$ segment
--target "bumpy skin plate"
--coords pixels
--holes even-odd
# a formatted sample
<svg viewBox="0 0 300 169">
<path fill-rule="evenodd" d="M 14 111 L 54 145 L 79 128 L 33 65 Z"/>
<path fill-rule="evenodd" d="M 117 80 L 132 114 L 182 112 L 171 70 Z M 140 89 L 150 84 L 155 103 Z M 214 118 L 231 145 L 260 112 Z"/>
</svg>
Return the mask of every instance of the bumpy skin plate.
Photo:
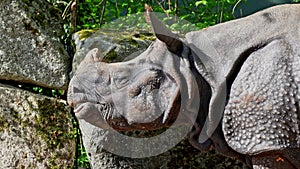
<svg viewBox="0 0 300 169">
<path fill-rule="evenodd" d="M 268 166 L 272 169 L 277 165 L 285 164 L 281 167 L 287 168 L 300 167 L 300 100 L 300 44 L 298 34 L 293 37 L 281 37 L 270 42 L 265 46 L 250 54 L 241 69 L 233 83 L 231 88 L 229 101 L 225 109 L 223 123 L 223 129 L 226 140 L 233 149 L 243 154 L 254 155 L 261 153 L 260 156 L 272 154 L 272 158 L 266 158 L 269 162 L 275 166 Z M 258 160 L 258 166 L 262 160 L 254 158 L 253 163 Z M 289 153 L 293 151 L 299 153 Z M 284 160 L 288 163 L 283 163 Z"/>
<path fill-rule="evenodd" d="M 220 77 L 225 77 L 227 88 L 227 104 L 223 119 L 223 130 L 227 143 L 235 150 L 243 154 L 253 155 L 258 153 L 287 148 L 293 148 L 297 149 L 300 155 L 299 116 L 299 75 L 300 66 L 299 62 L 300 54 L 300 30 L 299 26 L 300 16 L 300 5 L 281 5 L 257 13 L 241 19 L 228 22 L 211 27 L 201 31 L 191 32 L 185 36 L 192 50 L 195 51 L 199 50 L 206 54 L 207 58 L 200 58 L 205 68 L 197 69 L 207 81 L 213 89 L 218 87 L 214 81 L 220 82 Z M 210 104 L 209 111 L 209 116 L 212 122 L 217 121 L 213 118 L 220 116 L 211 110 L 216 107 L 223 108 L 218 105 Z M 213 46 L 215 50 L 211 50 L 208 46 Z M 202 67 L 197 62 L 195 67 Z M 300 161 L 298 155 L 295 161 Z M 214 124 L 210 122 L 209 127 Z"/>
<path fill-rule="evenodd" d="M 228 143 L 238 151 L 247 154 L 254 154 L 265 151 L 276 150 L 284 148 L 298 148 L 300 144 L 299 125 L 300 110 L 299 109 L 300 90 L 299 86 L 300 80 L 300 55 L 299 48 L 291 42 L 283 40 L 275 40 L 263 48 L 251 54 L 243 66 L 232 86 L 230 94 L 230 98 L 224 114 L 223 127 Z"/>
</svg>

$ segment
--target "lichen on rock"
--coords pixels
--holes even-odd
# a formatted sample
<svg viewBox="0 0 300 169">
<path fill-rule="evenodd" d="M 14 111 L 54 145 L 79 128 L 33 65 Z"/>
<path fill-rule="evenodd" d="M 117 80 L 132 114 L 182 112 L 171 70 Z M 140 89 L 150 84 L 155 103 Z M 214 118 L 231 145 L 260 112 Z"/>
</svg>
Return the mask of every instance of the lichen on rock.
<svg viewBox="0 0 300 169">
<path fill-rule="evenodd" d="M 73 37 L 76 47 L 76 52 L 72 64 L 72 72 L 75 72 L 77 67 L 89 51 L 94 48 L 98 48 L 102 55 L 103 56 L 102 61 L 107 62 L 118 62 L 131 59 L 140 54 L 144 49 L 148 47 L 154 38 L 154 36 L 150 34 L 137 33 L 119 30 L 117 34 L 116 31 L 117 30 L 101 29 L 96 31 L 92 30 L 82 30 L 74 34 Z"/>
<path fill-rule="evenodd" d="M 75 145 L 74 132 L 70 110 L 65 101 L 64 101 L 35 94 L 12 87 L 4 85 L 0 85 L 0 125 L 0 166 L 7 169 L 12 168 L 72 168 L 74 159 Z"/>
<path fill-rule="evenodd" d="M 57 13 L 53 12 L 53 7 L 46 1 L 31 1 L 25 0 L 21 1 L 13 0 L 6 0 L 4 1 L 0 1 L 0 37 L 2 44 L 0 48 L 0 61 L 1 65 L 0 70 L 0 80 L 11 80 L 23 83 L 29 83 L 51 88 L 63 89 L 67 89 L 69 66 L 69 57 L 62 44 L 60 38 L 63 34 L 63 25 Z"/>
</svg>

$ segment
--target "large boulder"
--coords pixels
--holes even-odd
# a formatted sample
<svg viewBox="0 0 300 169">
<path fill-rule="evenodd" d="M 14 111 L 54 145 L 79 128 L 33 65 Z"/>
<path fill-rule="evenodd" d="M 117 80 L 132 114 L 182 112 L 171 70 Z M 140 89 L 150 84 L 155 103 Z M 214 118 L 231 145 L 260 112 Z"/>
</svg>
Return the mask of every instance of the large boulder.
<svg viewBox="0 0 300 169">
<path fill-rule="evenodd" d="M 0 80 L 9 80 L 16 81 L 19 83 L 29 83 L 52 88 L 66 89 L 68 82 L 69 58 L 60 40 L 63 34 L 62 23 L 57 12 L 47 1 L 9 0 L 0 0 L 0 37 L 2 45 L 0 47 Z"/>
<path fill-rule="evenodd" d="M 47 87 L 51 93 L 51 89 L 67 89 L 69 78 L 70 66 L 69 57 L 60 39 L 63 34 L 63 25 L 56 10 L 45 0 L 42 1 L 38 0 L 31 1 L 25 0 L 0 0 L 0 37 L 2 44 L 0 48 L 0 164 L 1 168 L 9 169 L 20 168 L 37 168 L 41 169 L 52 168 L 64 168 L 68 169 L 73 167 L 76 146 L 75 135 L 72 121 L 71 108 L 67 106 L 66 101 L 32 93 L 23 89 L 32 89 L 32 86 Z"/>
<path fill-rule="evenodd" d="M 108 62 L 116 62 L 125 61 L 133 58 L 141 53 L 144 49 L 148 47 L 154 38 L 154 36 L 148 34 L 138 33 L 133 34 L 132 32 L 124 31 L 119 31 L 123 34 L 118 34 L 113 30 L 107 30 L 103 29 L 98 31 L 92 30 L 82 30 L 77 32 L 73 35 L 73 39 L 75 43 L 76 48 L 76 52 L 72 62 L 72 72 L 76 71 L 77 67 L 84 58 L 89 51 L 97 47 L 101 52 L 103 61 Z"/>
<path fill-rule="evenodd" d="M 41 169 L 52 168 L 63 168 L 67 169 L 72 168 L 74 159 L 75 145 L 74 132 L 70 110 L 65 101 L 40 95 L 5 85 L 0 85 L 0 164 L 1 168 L 9 169 L 18 168 L 37 168 Z"/>
</svg>

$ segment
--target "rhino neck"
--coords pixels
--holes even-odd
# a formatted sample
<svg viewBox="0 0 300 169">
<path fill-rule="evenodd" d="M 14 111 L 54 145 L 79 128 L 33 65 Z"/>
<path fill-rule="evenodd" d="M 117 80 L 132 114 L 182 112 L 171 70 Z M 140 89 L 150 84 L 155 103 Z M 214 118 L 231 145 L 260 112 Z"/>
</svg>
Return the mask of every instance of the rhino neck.
<svg viewBox="0 0 300 169">
<path fill-rule="evenodd" d="M 225 139 L 224 134 L 222 130 L 222 119 L 221 119 L 212 135 L 211 134 L 206 141 L 202 143 L 199 142 L 200 133 L 203 132 L 205 133 L 205 124 L 208 118 L 210 109 L 210 103 L 212 98 L 213 92 L 211 86 L 211 84 L 207 82 L 207 77 L 212 78 L 214 76 L 208 77 L 209 73 L 205 71 L 209 70 L 205 68 L 205 65 L 201 65 L 203 72 L 199 71 L 199 67 L 196 67 L 197 63 L 201 63 L 198 56 L 194 54 L 192 50 L 190 50 L 188 57 L 191 66 L 191 70 L 193 74 L 196 79 L 199 90 L 200 102 L 198 115 L 194 127 L 190 133 L 189 140 L 192 146 L 202 151 L 208 151 L 212 147 L 214 147 L 216 151 L 224 155 L 231 157 L 235 157 L 241 161 L 246 163 L 247 157 L 237 152 L 230 148 Z M 205 61 L 209 61 L 208 57 L 207 60 Z"/>
</svg>

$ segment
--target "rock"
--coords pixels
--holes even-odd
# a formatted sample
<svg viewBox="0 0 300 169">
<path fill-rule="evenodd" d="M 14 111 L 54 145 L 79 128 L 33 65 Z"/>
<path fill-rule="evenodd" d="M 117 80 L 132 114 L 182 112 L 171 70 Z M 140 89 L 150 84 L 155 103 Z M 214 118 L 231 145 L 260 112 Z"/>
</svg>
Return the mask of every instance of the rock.
<svg viewBox="0 0 300 169">
<path fill-rule="evenodd" d="M 158 168 L 166 168 L 171 159 L 170 153 L 168 152 L 162 154 L 154 157 L 147 158 L 135 159 L 119 156 L 106 151 L 103 147 L 107 144 L 106 140 L 110 141 L 109 136 L 109 131 L 103 130 L 88 123 L 83 120 L 79 120 L 80 127 L 82 134 L 83 143 L 86 149 L 87 154 L 92 168 L 95 169 L 101 168 L 106 169 L 126 169 L 147 168 L 151 169 Z M 128 132 L 123 134 L 129 134 Z M 124 145 L 125 146 L 126 142 Z"/>
<path fill-rule="evenodd" d="M 231 158 L 224 158 L 224 156 L 216 154 L 214 151 L 207 153 L 202 152 L 192 147 L 187 139 L 182 140 L 179 144 L 168 151 L 156 156 L 145 158 L 131 158 L 119 156 L 107 151 L 105 147 L 110 140 L 110 134 L 108 130 L 103 130 L 88 123 L 83 120 L 79 120 L 79 123 L 82 134 L 82 139 L 92 168 L 95 169 L 101 168 L 106 169 L 128 169 L 145 168 L 154 169 L 159 168 L 163 169 L 178 168 L 247 168 L 246 165 Z M 100 30 L 96 32 L 87 30 L 85 31 L 77 32 L 74 36 L 76 47 L 76 52 L 73 63 L 73 68 L 72 72 L 75 72 L 76 68 L 82 59 L 84 58 L 88 51 L 96 47 L 102 52 L 104 61 L 109 62 L 114 62 L 126 60 L 131 58 L 138 55 L 131 55 L 131 54 L 137 51 L 142 51 L 147 48 L 154 36 L 148 36 L 141 38 L 137 38 L 142 36 L 130 34 L 119 31 L 117 38 L 115 34 L 106 31 Z M 122 132 L 122 134 L 133 137 L 143 137 L 156 134 L 161 131 L 146 132 L 136 131 L 130 132 Z M 129 54 L 133 57 L 126 58 Z M 113 53 L 112 58 L 110 53 Z"/>
<path fill-rule="evenodd" d="M 0 2 L 0 38 L 2 44 L 0 48 L 0 80 L 11 80 L 22 83 L 29 83 L 46 87 L 60 89 L 66 89 L 68 83 L 69 61 L 69 57 L 59 39 L 63 35 L 62 22 L 54 8 L 49 5 L 47 1 L 42 1 L 36 0 L 32 1 L 24 0 L 5 0 Z"/>
<path fill-rule="evenodd" d="M 213 168 L 226 168 L 247 169 L 246 165 L 236 160 L 230 158 L 226 158 L 223 156 L 214 152 L 213 150 L 209 152 L 201 152 L 190 145 L 190 144 L 187 138 L 183 140 L 177 145 L 168 151 L 163 153 L 156 156 L 145 158 L 129 158 L 116 155 L 105 150 L 104 146 L 109 134 L 107 130 L 103 130 L 88 123 L 81 119 L 79 122 L 82 133 L 82 137 L 92 169 L 135 169 L 140 168 L 155 169 L 159 168 L 162 169 L 185 168 L 198 168 L 202 169 Z M 145 136 L 146 132 L 139 132 L 139 134 L 132 134 L 138 132 L 136 131 L 132 132 L 124 132 L 123 134 L 130 136 Z M 150 133 L 154 133 L 155 131 Z"/>
<path fill-rule="evenodd" d="M 72 118 L 69 107 L 67 106 L 65 101 L 31 93 L 20 89 L 0 84 L 0 164 L 1 168 L 9 169 L 18 168 L 37 168 L 41 169 L 52 168 L 72 168 L 74 160 L 75 148 L 74 130 L 73 129 Z"/>
<path fill-rule="evenodd" d="M 100 30 L 96 31 L 90 30 L 81 30 L 83 31 L 76 32 L 73 36 L 74 41 L 76 46 L 76 52 L 72 63 L 72 72 L 74 72 L 79 64 L 83 59 L 87 53 L 89 51 L 94 48 L 98 48 L 101 52 L 103 56 L 103 61 L 108 62 L 117 62 L 122 61 L 129 60 L 140 54 L 144 49 L 148 47 L 153 40 L 154 36 L 148 34 L 142 35 L 144 34 L 136 34 L 129 32 L 125 32 L 120 31 L 121 34 L 116 34 L 116 31 L 106 30 Z"/>
</svg>

